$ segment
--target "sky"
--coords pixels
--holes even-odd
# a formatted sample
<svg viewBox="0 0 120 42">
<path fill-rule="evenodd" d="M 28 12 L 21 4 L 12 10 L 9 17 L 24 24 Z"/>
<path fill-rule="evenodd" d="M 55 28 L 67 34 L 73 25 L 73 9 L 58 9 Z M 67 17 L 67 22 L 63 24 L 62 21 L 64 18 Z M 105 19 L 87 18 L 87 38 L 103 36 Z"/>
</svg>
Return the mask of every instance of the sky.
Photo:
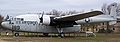
<svg viewBox="0 0 120 42">
<path fill-rule="evenodd" d="M 32 13 L 38 13 L 44 11 L 48 11 L 48 12 L 52 10 L 53 9 L 59 10 L 62 11 L 66 11 L 75 10 L 79 11 L 83 10 L 87 11 L 92 9 L 97 10 L 101 10 L 102 5 L 105 3 L 109 4 L 115 2 L 119 3 L 120 1 L 120 0 L 0 0 L 0 14 L 4 16 L 9 15 L 14 16 L 27 13 L 32 12 L 30 13 L 34 12 Z"/>
</svg>

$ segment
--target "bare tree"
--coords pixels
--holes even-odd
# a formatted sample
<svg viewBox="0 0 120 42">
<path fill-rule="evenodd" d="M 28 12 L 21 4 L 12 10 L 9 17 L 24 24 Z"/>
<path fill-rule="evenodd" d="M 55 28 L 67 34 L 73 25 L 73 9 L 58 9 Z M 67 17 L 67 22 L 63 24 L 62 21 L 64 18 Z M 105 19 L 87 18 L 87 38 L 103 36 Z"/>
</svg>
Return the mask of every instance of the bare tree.
<svg viewBox="0 0 120 42">
<path fill-rule="evenodd" d="M 74 14 L 79 13 L 75 10 L 71 11 L 69 11 L 69 14 Z"/>
<path fill-rule="evenodd" d="M 69 15 L 74 14 L 80 13 L 76 11 L 76 10 L 64 12 L 63 11 L 59 11 L 54 9 L 53 10 L 45 14 L 50 15 L 61 16 Z"/>
<path fill-rule="evenodd" d="M 55 10 L 57 11 L 53 13 L 57 16 L 60 16 L 62 13 L 62 11 L 59 11 Z"/>
<path fill-rule="evenodd" d="M 4 17 L 0 15 L 0 23 L 3 21 Z"/>
<path fill-rule="evenodd" d="M 72 11 L 70 11 L 62 13 L 62 15 L 70 15 L 80 13 L 75 10 Z"/>
<path fill-rule="evenodd" d="M 0 24 L 2 23 L 4 18 L 4 17 L 0 15 Z M 2 26 L 0 25 L 0 31 L 2 28 Z"/>
<path fill-rule="evenodd" d="M 48 15 L 53 15 L 60 16 L 62 13 L 62 11 L 59 11 L 54 9 L 50 12 L 46 13 Z"/>
</svg>

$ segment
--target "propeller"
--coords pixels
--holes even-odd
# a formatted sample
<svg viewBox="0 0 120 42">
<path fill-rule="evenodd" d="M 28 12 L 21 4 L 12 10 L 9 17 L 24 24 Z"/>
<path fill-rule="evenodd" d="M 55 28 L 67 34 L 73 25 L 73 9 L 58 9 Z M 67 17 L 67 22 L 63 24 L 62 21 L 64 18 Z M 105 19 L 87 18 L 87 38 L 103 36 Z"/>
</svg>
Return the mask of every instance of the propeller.
<svg viewBox="0 0 120 42">
<path fill-rule="evenodd" d="M 11 19 L 12 17 L 8 15 L 7 15 L 4 21 L 2 22 L 7 21 L 9 21 L 9 24 L 11 24 Z"/>
<path fill-rule="evenodd" d="M 40 23 L 43 23 L 43 17 L 44 13 L 43 11 L 41 18 L 38 19 L 40 19 Z"/>
<path fill-rule="evenodd" d="M 8 21 L 9 17 L 8 14 L 5 19 L 5 21 Z"/>
<path fill-rule="evenodd" d="M 0 17 L 1 18 L 0 21 L 0 28 L 6 28 L 2 26 L 2 22 L 9 21 L 10 16 L 8 14 L 5 18 L 1 16 Z"/>
</svg>

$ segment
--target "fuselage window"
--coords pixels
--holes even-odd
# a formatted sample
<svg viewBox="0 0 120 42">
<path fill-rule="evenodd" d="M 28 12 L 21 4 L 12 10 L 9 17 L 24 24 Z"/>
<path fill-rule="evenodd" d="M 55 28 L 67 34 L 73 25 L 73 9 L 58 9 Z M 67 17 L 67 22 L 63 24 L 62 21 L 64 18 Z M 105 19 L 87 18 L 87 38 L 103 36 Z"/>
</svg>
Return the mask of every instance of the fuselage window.
<svg viewBox="0 0 120 42">
<path fill-rule="evenodd" d="M 35 25 L 34 23 L 33 25 Z"/>
<path fill-rule="evenodd" d="M 21 22 L 22 21 L 25 19 L 21 18 Z"/>
<path fill-rule="evenodd" d="M 21 24 L 21 21 L 16 21 L 16 24 Z"/>
<path fill-rule="evenodd" d="M 19 24 L 21 24 L 21 21 L 18 21 Z"/>
<path fill-rule="evenodd" d="M 15 23 L 10 23 L 13 24 Z"/>
<path fill-rule="evenodd" d="M 21 18 L 13 18 L 10 20 L 19 21 L 23 21 L 25 19 Z"/>
<path fill-rule="evenodd" d="M 17 18 L 18 21 L 21 21 L 21 18 Z"/>
<path fill-rule="evenodd" d="M 22 21 L 22 24 L 26 24 L 26 21 Z"/>
<path fill-rule="evenodd" d="M 19 21 L 16 21 L 16 24 L 19 24 Z"/>
</svg>

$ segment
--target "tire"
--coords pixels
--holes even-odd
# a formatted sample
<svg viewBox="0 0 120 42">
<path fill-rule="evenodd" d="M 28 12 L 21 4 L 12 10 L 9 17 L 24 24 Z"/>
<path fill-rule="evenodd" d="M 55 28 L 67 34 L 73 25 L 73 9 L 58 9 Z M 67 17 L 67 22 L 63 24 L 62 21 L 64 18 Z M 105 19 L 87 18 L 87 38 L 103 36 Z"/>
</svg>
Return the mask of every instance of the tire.
<svg viewBox="0 0 120 42">
<path fill-rule="evenodd" d="M 16 38 L 17 37 L 19 36 L 19 33 L 16 33 L 14 34 Z"/>
<path fill-rule="evenodd" d="M 43 33 L 44 36 L 48 36 L 49 33 Z"/>
<path fill-rule="evenodd" d="M 64 33 L 60 33 L 58 36 L 62 38 L 65 36 Z"/>
</svg>

